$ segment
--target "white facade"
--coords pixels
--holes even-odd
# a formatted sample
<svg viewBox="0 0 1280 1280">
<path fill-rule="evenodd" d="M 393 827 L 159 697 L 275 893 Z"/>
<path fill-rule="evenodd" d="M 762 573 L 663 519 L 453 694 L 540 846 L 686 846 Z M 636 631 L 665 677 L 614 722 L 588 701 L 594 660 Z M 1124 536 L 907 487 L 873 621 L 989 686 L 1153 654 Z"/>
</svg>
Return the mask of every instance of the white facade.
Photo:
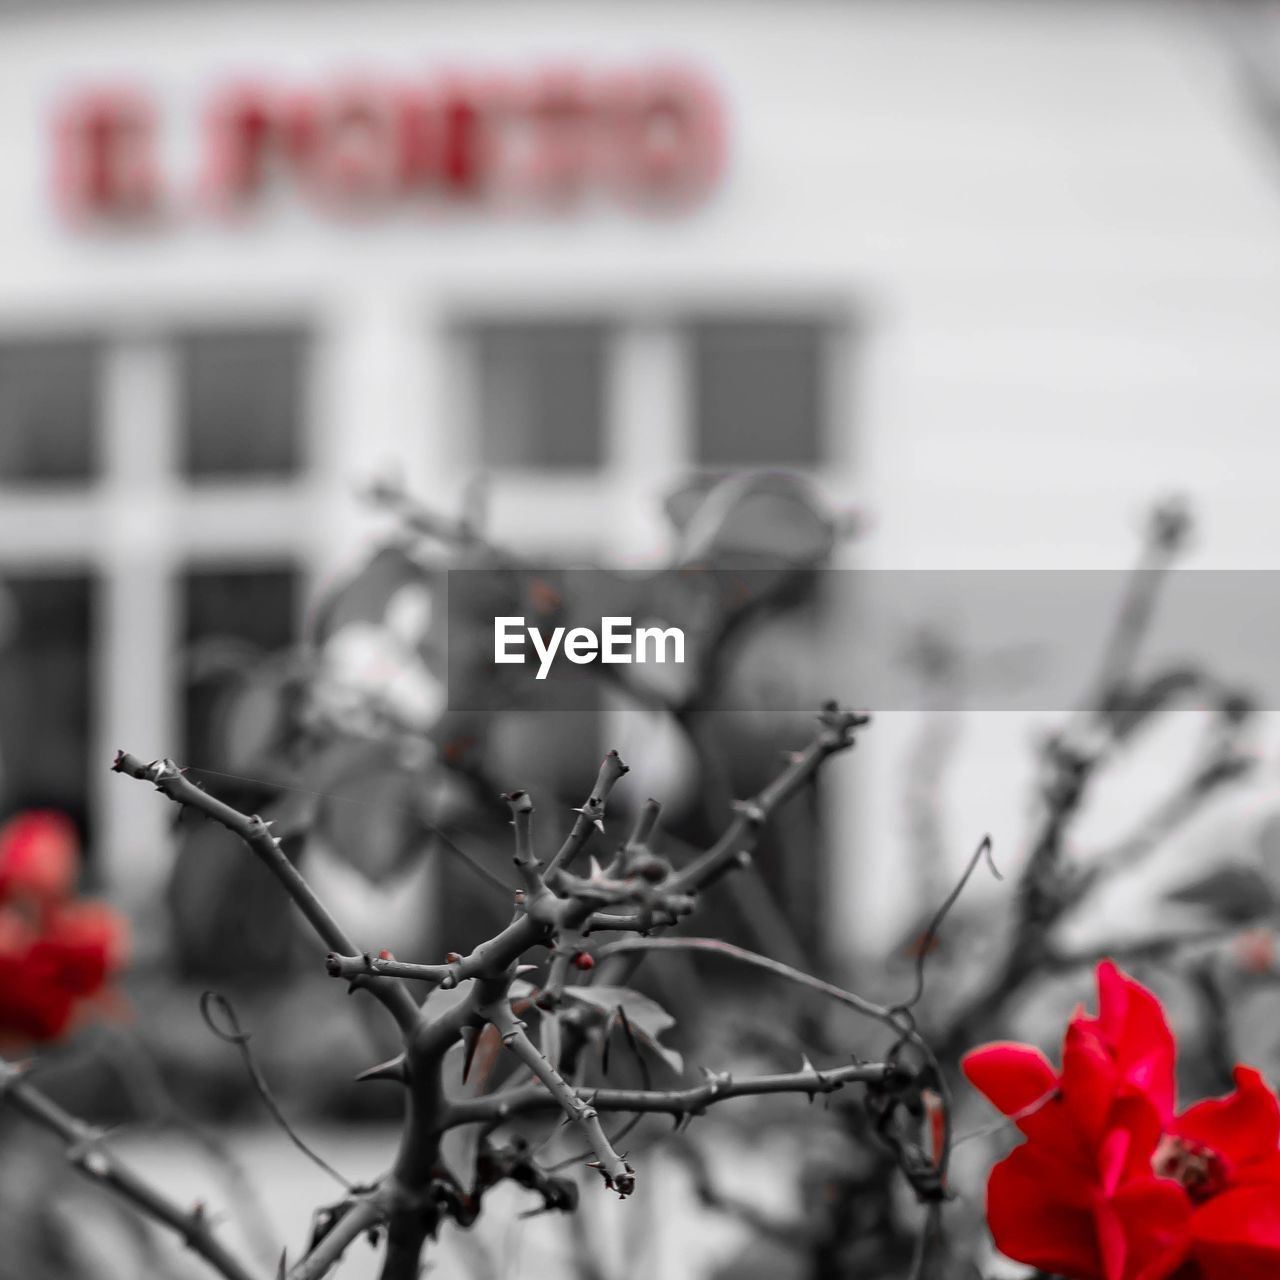
<svg viewBox="0 0 1280 1280">
<path fill-rule="evenodd" d="M 1173 489 L 1193 499 L 1206 530 L 1196 564 L 1272 566 L 1280 519 L 1273 495 L 1280 379 L 1280 180 L 1233 81 L 1231 56 L 1195 5 L 1114 0 L 828 3 L 290 3 L 32 8 L 0 19 L 0 334 L 27 337 L 66 328 L 105 336 L 110 347 L 101 389 L 108 465 L 89 494 L 0 493 L 0 555 L 6 564 L 85 561 L 107 574 L 97 731 L 99 825 L 105 850 L 121 864 L 158 866 L 169 814 L 141 789 L 119 785 L 104 768 L 116 746 L 157 755 L 174 742 L 172 570 L 181 563 L 298 560 L 318 581 L 355 559 L 371 526 L 350 495 L 355 481 L 398 463 L 413 488 L 449 508 L 479 463 L 453 326 L 468 316 L 597 315 L 615 320 L 604 465 L 597 474 L 509 472 L 493 476 L 494 534 L 559 551 L 593 547 L 620 563 L 643 563 L 665 544 L 658 497 L 692 460 L 679 321 L 710 309 L 853 318 L 833 331 L 830 433 L 818 478 L 833 500 L 866 508 L 873 527 L 848 562 L 877 567 L 1114 567 L 1130 560 L 1137 515 L 1150 497 Z M 66 227 L 49 193 L 52 112 L 66 90 L 107 80 L 142 86 L 160 107 L 174 169 L 190 166 L 192 125 L 209 95 L 240 73 L 305 85 L 351 70 L 407 78 L 442 67 L 519 72 L 567 61 L 589 71 L 671 57 L 698 68 L 719 91 L 728 120 L 727 169 L 705 206 L 682 217 L 654 218 L 619 209 L 552 218 L 456 217 L 433 223 L 399 212 L 350 224 L 289 199 L 242 226 L 194 216 L 171 228 L 114 237 Z M 181 487 L 171 467 L 177 400 L 171 334 L 196 327 L 265 324 L 275 317 L 312 334 L 306 469 L 284 484 Z M 868 922 L 891 897 L 906 717 L 888 717 L 841 768 L 843 822 L 885 851 L 886 874 L 861 897 Z M 1014 840 L 1024 727 L 992 722 L 977 733 L 953 799 L 957 831 Z"/>
</svg>

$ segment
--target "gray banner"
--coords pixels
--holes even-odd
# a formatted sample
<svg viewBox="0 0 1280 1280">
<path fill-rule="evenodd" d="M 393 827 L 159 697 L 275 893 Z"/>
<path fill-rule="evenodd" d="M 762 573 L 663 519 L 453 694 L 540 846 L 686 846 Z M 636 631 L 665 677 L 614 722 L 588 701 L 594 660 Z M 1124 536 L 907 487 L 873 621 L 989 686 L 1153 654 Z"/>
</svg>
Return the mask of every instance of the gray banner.
<svg viewBox="0 0 1280 1280">
<path fill-rule="evenodd" d="M 642 701 L 743 711 L 793 702 L 798 711 L 827 695 L 873 710 L 961 709 L 1071 711 L 1097 697 L 1116 656 L 1138 635 L 1132 671 L 1141 683 L 1161 676 L 1179 706 L 1206 707 L 1237 691 L 1264 707 L 1280 705 L 1280 573 L 1264 571 L 1189 571 L 1169 575 L 1094 571 L 817 571 L 801 574 L 772 570 L 686 569 L 652 573 L 545 568 L 533 570 L 453 570 L 448 575 L 446 668 L 449 705 L 456 710 L 499 710 L 533 706 L 576 710 L 597 704 L 602 684 Z"/>
</svg>

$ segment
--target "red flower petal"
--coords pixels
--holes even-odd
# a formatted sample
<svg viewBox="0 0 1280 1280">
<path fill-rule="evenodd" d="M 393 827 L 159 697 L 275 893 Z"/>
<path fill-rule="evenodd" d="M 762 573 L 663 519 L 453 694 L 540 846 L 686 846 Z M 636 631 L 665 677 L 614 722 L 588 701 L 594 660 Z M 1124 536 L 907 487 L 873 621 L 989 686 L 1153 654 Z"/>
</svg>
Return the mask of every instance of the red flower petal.
<svg viewBox="0 0 1280 1280">
<path fill-rule="evenodd" d="M 966 1054 L 961 1062 L 962 1070 L 969 1081 L 1006 1115 L 1013 1115 L 1028 1108 L 1057 1087 L 1057 1074 L 1043 1053 L 1032 1046 L 1010 1042 L 998 1042 L 983 1046 Z"/>
<path fill-rule="evenodd" d="M 1094 1148 L 1102 1140 L 1113 1105 L 1117 1098 L 1121 1083 L 1111 1052 L 1107 1046 L 1094 1032 L 1088 1020 L 1073 1020 L 1068 1027 L 1064 1041 L 1061 1086 L 1064 1100 L 1089 1146 Z"/>
<path fill-rule="evenodd" d="M 48 901 L 56 901 L 68 897 L 75 883 L 79 860 L 79 843 L 76 829 L 69 819 L 56 811 L 36 810 L 18 814 L 0 829 L 0 898 L 15 894 L 22 894 Z"/>
<path fill-rule="evenodd" d="M 1280 1275 L 1280 1194 L 1275 1186 L 1255 1186 L 1227 1192 L 1211 1199 L 1197 1209 L 1192 1218 L 1193 1254 L 1207 1280 L 1273 1280 Z"/>
<path fill-rule="evenodd" d="M 0 958 L 26 956 L 36 935 L 33 924 L 17 911 L 0 906 Z"/>
<path fill-rule="evenodd" d="M 1148 1176 L 1128 1182 L 1114 1195 L 1099 1199 L 1095 1212 L 1099 1245 L 1103 1260 L 1105 1280 L 1163 1280 L 1177 1270 L 1186 1257 L 1191 1245 L 1190 1229 L 1191 1206 L 1183 1190 L 1170 1180 Z"/>
<path fill-rule="evenodd" d="M 1102 1264 L 1096 1241 L 1091 1189 L 1085 1180 L 1065 1176 L 1059 1159 L 1031 1142 L 1016 1149 L 992 1170 L 987 1189 L 987 1218 L 995 1246 L 1007 1257 L 1073 1280 L 1103 1280 Z"/>
<path fill-rule="evenodd" d="M 27 957 L 0 957 L 0 1042 L 17 1042 L 21 1044 L 51 1040 L 63 1034 L 70 1023 L 75 1005 L 75 995 L 58 984 L 48 972 L 39 967 L 33 967 Z"/>
<path fill-rule="evenodd" d="M 1237 1065 L 1234 1074 L 1236 1089 L 1232 1094 L 1203 1101 L 1191 1107 L 1175 1120 L 1170 1129 L 1173 1134 L 1212 1149 L 1228 1162 L 1230 1177 L 1242 1166 L 1261 1161 L 1274 1161 L 1280 1146 L 1280 1102 L 1255 1069 Z"/>
<path fill-rule="evenodd" d="M 1150 991 L 1123 973 L 1111 961 L 1103 961 L 1097 968 L 1099 1011 L 1095 1019 L 1077 1017 L 1071 1025 L 1081 1037 L 1093 1034 L 1112 1057 L 1119 1084 L 1149 1097 L 1164 1117 L 1171 1117 L 1175 1095 L 1174 1065 L 1175 1044 L 1160 1002 Z"/>
<path fill-rule="evenodd" d="M 1092 1152 L 1075 1117 L 1064 1108 L 1058 1093 L 1058 1078 L 1045 1056 L 1035 1047 L 1009 1042 L 997 1042 L 971 1051 L 962 1060 L 962 1069 L 971 1083 L 1005 1114 L 1013 1118 L 1019 1129 L 1029 1138 L 1055 1151 L 1061 1161 L 1087 1175 L 1093 1170 Z"/>
<path fill-rule="evenodd" d="M 122 961 L 126 942 L 126 926 L 120 917 L 102 903 L 68 903 L 49 917 L 44 935 L 33 946 L 32 961 L 49 965 L 57 972 L 57 981 L 78 996 L 94 995 Z"/>
</svg>

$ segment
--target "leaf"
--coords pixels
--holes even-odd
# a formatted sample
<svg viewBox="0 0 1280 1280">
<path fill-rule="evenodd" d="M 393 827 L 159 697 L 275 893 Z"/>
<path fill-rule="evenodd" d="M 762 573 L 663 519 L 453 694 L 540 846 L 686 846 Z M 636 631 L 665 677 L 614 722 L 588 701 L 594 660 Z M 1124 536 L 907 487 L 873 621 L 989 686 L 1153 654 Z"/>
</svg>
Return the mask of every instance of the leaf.
<svg viewBox="0 0 1280 1280">
<path fill-rule="evenodd" d="M 696 481 L 669 495 L 666 512 L 681 534 L 677 563 L 711 562 L 742 558 L 762 564 L 804 565 L 819 564 L 829 556 L 837 536 L 836 523 L 809 482 L 788 472 L 737 472 L 707 487 L 707 481 Z"/>
<path fill-rule="evenodd" d="M 333 854 L 372 882 L 382 883 L 398 875 L 425 846 L 428 822 L 423 809 L 424 777 L 406 771 L 389 744 L 344 737 L 335 739 L 314 754 L 264 816 L 272 820 L 281 839 L 314 834 L 322 838 Z"/>
<path fill-rule="evenodd" d="M 374 554 L 369 561 L 347 579 L 331 589 L 312 614 L 309 639 L 319 646 L 351 623 L 377 623 L 383 620 L 390 602 L 400 589 L 408 583 L 422 583 L 426 578 L 425 570 L 398 547 L 383 547 Z"/>
<path fill-rule="evenodd" d="M 426 832 L 416 806 L 422 789 L 422 781 L 389 764 L 350 775 L 338 782 L 334 791 L 321 800 L 316 826 L 330 848 L 369 880 L 378 884 L 396 877 L 425 848 Z"/>
<path fill-rule="evenodd" d="M 611 985 L 586 985 L 565 988 L 564 999 L 577 1000 L 608 1013 L 617 1008 L 622 1008 L 633 1027 L 644 1030 L 652 1035 L 657 1035 L 675 1025 L 675 1018 L 653 999 L 629 988 Z"/>
<path fill-rule="evenodd" d="M 629 988 L 610 985 L 588 985 L 565 988 L 564 996 L 565 1001 L 576 1001 L 599 1010 L 606 1017 L 618 1008 L 622 1009 L 637 1039 L 660 1057 L 678 1074 L 683 1071 L 683 1059 L 679 1053 L 660 1043 L 661 1034 L 675 1025 L 675 1018 L 653 999 Z"/>
<path fill-rule="evenodd" d="M 497 1062 L 501 1055 L 503 1046 L 501 1035 L 497 1027 L 488 1023 L 480 1032 L 476 1045 L 474 1057 L 468 1077 L 477 1093 L 484 1093 Z"/>
<path fill-rule="evenodd" d="M 1169 900 L 1203 907 L 1224 922 L 1241 924 L 1267 917 L 1277 908 L 1276 897 L 1268 881 L 1258 869 L 1243 864 L 1222 868 L 1173 890 L 1166 896 Z"/>
<path fill-rule="evenodd" d="M 227 770 L 248 776 L 274 777 L 280 774 L 278 760 L 285 753 L 294 722 L 293 711 L 301 689 L 302 673 L 288 656 L 269 660 L 243 671 L 224 688 L 215 713 L 220 743 L 219 758 Z"/>
</svg>

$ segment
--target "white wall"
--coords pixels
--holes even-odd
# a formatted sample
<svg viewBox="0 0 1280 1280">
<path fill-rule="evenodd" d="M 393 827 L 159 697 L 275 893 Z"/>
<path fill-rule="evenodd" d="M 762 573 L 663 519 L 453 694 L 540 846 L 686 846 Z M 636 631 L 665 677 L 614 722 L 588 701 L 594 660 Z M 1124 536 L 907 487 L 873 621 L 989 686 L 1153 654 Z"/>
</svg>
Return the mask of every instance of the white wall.
<svg viewBox="0 0 1280 1280">
<path fill-rule="evenodd" d="M 349 554 L 363 527 L 341 496 L 349 475 L 401 454 L 413 480 L 448 494 L 467 471 L 467 445 L 450 434 L 456 393 L 442 346 L 429 344 L 455 306 L 594 303 L 642 316 L 686 303 L 779 299 L 856 307 L 866 326 L 841 464 L 826 476 L 834 495 L 866 504 L 875 529 L 849 562 L 873 566 L 1114 567 L 1130 558 L 1138 513 L 1149 496 L 1174 488 L 1193 498 L 1206 528 L 1195 564 L 1271 566 L 1280 524 L 1271 496 L 1280 383 L 1280 182 L 1230 80 L 1227 54 L 1194 5 L 1109 0 L 991 3 L 515 3 L 489 2 L 90 7 L 6 18 L 0 37 L 0 326 L 67 320 L 162 327 L 172 319 L 270 310 L 318 317 L 323 345 L 318 473 L 306 505 L 316 566 Z M 703 68 L 721 88 L 730 118 L 730 168 L 712 203 L 693 217 L 655 223 L 622 212 L 563 221 L 462 219 L 439 225 L 396 216 L 374 226 L 341 226 L 298 207 L 238 229 L 197 222 L 124 241 L 69 232 L 53 217 L 47 192 L 48 114 L 60 90 L 97 77 L 132 78 L 156 92 L 169 119 L 191 122 L 210 91 L 238 71 L 317 81 L 354 67 L 407 76 L 435 65 L 524 70 L 564 58 L 585 66 L 627 64 L 670 53 Z M 901 827 L 897 780 L 910 726 L 886 716 L 839 775 L 848 784 L 843 817 L 884 869 L 870 886 L 838 885 L 832 903 L 858 902 L 863 934 L 885 929 Z M 572 539 L 614 511 L 628 550 L 661 537 L 651 504 L 681 447 L 668 438 L 636 478 L 634 442 L 620 441 L 610 486 L 530 495 L 525 479 L 497 489 L 499 529 L 550 511 Z M 983 829 L 1016 844 L 1025 723 L 989 720 L 953 804 L 959 858 Z M 629 350 L 634 387 L 666 358 L 642 333 Z"/>
</svg>

